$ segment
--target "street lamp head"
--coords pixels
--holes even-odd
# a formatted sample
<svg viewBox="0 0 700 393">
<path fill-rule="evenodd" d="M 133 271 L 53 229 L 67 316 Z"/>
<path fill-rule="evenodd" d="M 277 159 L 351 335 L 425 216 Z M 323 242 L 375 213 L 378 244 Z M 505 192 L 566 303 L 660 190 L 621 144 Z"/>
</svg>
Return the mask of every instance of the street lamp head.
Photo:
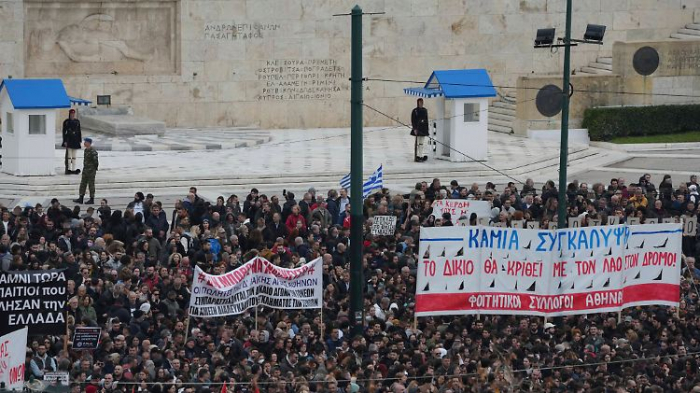
<svg viewBox="0 0 700 393">
<path fill-rule="evenodd" d="M 584 36 L 584 40 L 589 41 L 602 42 L 606 30 L 606 26 L 593 24 L 588 24 Z"/>
<path fill-rule="evenodd" d="M 548 46 L 554 44 L 555 34 L 555 28 L 545 28 L 543 29 L 538 29 L 537 32 L 535 42 L 535 46 Z"/>
</svg>

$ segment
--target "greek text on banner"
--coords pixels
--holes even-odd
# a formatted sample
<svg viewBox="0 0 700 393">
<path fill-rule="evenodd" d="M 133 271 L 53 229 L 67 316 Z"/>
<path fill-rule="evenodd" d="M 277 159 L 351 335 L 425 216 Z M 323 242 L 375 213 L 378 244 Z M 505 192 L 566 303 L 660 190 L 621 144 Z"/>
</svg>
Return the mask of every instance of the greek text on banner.
<svg viewBox="0 0 700 393">
<path fill-rule="evenodd" d="M 25 326 L 29 326 L 29 335 L 60 335 L 66 333 L 66 324 L 65 313 L 67 280 L 63 270 L 41 270 L 37 271 L 14 271 L 0 274 L 0 334 L 6 334 Z"/>
<path fill-rule="evenodd" d="M 26 368 L 25 370 L 26 350 L 28 329 L 26 326 L 18 330 L 4 335 L 0 339 L 0 383 L 3 383 L 5 388 L 14 391 L 20 391 L 24 385 L 25 376 Z"/>
<path fill-rule="evenodd" d="M 276 266 L 264 258 L 254 258 L 239 268 L 222 275 L 211 275 L 203 272 L 198 266 L 195 271 L 189 308 L 189 312 L 191 317 L 217 317 L 240 314 L 252 307 L 262 305 L 273 308 L 284 309 L 318 308 L 322 307 L 322 260 L 319 258 L 296 269 L 286 269 Z"/>
<path fill-rule="evenodd" d="M 618 311 L 627 307 L 643 305 L 657 305 L 678 306 L 679 294 L 682 228 L 679 224 L 654 224 L 641 226 L 623 225 L 552 230 L 539 230 L 485 227 L 481 226 L 421 228 L 416 300 L 416 312 L 417 316 L 468 314 L 510 314 L 552 316 Z"/>
</svg>

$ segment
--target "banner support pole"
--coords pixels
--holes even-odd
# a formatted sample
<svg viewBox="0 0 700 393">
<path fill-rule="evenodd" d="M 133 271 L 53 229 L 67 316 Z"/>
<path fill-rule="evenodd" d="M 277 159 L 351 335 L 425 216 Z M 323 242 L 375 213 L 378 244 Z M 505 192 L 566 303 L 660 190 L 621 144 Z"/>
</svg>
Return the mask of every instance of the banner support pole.
<svg viewBox="0 0 700 393">
<path fill-rule="evenodd" d="M 69 330 L 69 326 L 67 322 L 68 320 L 68 311 L 65 312 L 66 328 L 66 333 L 64 339 L 63 351 L 64 350 L 66 353 L 68 350 Z M 76 323 L 76 321 L 74 321 L 74 326 Z"/>
<path fill-rule="evenodd" d="M 258 328 L 258 307 L 256 304 L 255 309 L 255 329 L 257 332 Z"/>
<path fill-rule="evenodd" d="M 188 312 L 187 317 L 185 322 L 186 330 L 184 341 L 186 344 L 190 331 L 190 320 L 191 318 Z"/>
</svg>

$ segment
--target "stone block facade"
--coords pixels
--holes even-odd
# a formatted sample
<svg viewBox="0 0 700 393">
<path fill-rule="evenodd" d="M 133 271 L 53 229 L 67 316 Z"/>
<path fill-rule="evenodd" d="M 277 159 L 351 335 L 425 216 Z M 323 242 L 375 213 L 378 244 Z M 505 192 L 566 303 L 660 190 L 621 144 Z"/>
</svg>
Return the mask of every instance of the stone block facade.
<svg viewBox="0 0 700 393">
<path fill-rule="evenodd" d="M 614 43 L 612 56 L 613 66 L 613 74 L 605 75 L 575 75 L 570 78 L 574 91 L 570 103 L 570 127 L 577 128 L 581 125 L 585 109 L 593 107 L 639 106 L 682 104 L 697 104 L 700 87 L 700 40 L 664 40 L 666 41 L 620 42 Z M 518 78 L 517 84 L 518 90 L 516 116 L 513 129 L 517 135 L 527 135 L 528 129 L 558 129 L 561 125 L 561 114 L 553 117 L 545 117 L 536 108 L 536 97 L 542 87 L 551 84 L 561 86 L 562 76 L 526 76 Z M 655 54 L 657 62 L 652 61 L 646 70 L 638 68 L 641 58 L 637 58 L 638 67 L 635 67 L 635 59 L 644 48 Z"/>
<path fill-rule="evenodd" d="M 112 94 L 112 104 L 133 106 L 135 114 L 164 121 L 170 126 L 259 126 L 269 128 L 310 127 L 340 127 L 349 126 L 350 18 L 331 15 L 348 12 L 357 1 L 327 0 L 0 0 L 0 77 L 60 77 L 72 95 L 94 100 L 97 94 Z M 486 68 L 503 93 L 522 75 L 561 73 L 563 53 L 532 49 L 536 28 L 555 27 L 563 35 L 565 0 L 370 0 L 359 2 L 366 12 L 385 12 L 364 18 L 364 65 L 366 78 L 424 81 L 433 69 Z M 572 59 L 578 68 L 601 55 L 611 56 L 613 41 L 662 39 L 700 15 L 700 2 L 693 0 L 576 0 L 573 26 L 574 36 L 581 37 L 587 22 L 608 25 L 605 46 L 578 46 Z M 401 91 L 412 83 L 368 81 L 365 85 L 365 102 L 406 122 L 414 101 Z M 365 120 L 368 125 L 392 125 L 391 121 L 366 110 Z"/>
</svg>

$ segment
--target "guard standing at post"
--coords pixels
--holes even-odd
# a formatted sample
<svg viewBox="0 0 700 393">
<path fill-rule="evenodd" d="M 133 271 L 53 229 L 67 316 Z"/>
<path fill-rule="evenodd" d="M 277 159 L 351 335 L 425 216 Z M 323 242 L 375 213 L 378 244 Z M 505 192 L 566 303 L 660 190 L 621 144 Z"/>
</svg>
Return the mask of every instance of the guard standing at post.
<svg viewBox="0 0 700 393">
<path fill-rule="evenodd" d="M 414 162 L 423 162 L 428 159 L 427 155 L 424 155 L 423 148 L 425 139 L 429 134 L 428 110 L 423 105 L 423 99 L 419 98 L 417 101 L 417 107 L 413 109 L 411 116 L 412 130 L 411 135 L 415 136 L 414 151 Z"/>
<path fill-rule="evenodd" d="M 81 141 L 82 141 L 80 121 L 75 117 L 76 113 L 75 109 L 70 109 L 68 119 L 64 120 L 62 131 L 62 145 L 65 149 L 65 158 L 64 162 L 65 168 L 65 174 L 79 174 L 81 170 L 75 168 L 77 160 L 77 151 L 81 149 Z"/>
<path fill-rule="evenodd" d="M 99 165 L 98 153 L 92 145 L 92 138 L 85 138 L 84 141 L 85 150 L 84 157 L 84 163 L 79 191 L 79 198 L 72 201 L 82 204 L 84 200 L 85 191 L 89 186 L 90 198 L 85 204 L 94 204 L 95 188 L 95 178 Z"/>
</svg>

